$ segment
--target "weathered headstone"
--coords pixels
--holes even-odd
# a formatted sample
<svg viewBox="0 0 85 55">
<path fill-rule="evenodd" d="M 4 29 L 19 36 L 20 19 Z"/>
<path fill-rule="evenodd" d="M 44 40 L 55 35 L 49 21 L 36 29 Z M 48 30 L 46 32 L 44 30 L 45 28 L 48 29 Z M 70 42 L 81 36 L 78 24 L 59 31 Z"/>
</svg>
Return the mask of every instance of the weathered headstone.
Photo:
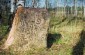
<svg viewBox="0 0 85 55">
<path fill-rule="evenodd" d="M 8 48 L 12 49 L 14 51 L 19 51 L 17 52 L 21 51 L 22 52 L 23 51 L 34 50 L 47 47 L 47 35 L 46 37 L 49 25 L 49 21 L 50 21 L 48 13 L 48 11 L 44 9 L 30 8 L 26 8 L 20 7 L 18 8 L 13 21 L 12 27 L 7 40 L 5 43 L 5 49 Z"/>
</svg>

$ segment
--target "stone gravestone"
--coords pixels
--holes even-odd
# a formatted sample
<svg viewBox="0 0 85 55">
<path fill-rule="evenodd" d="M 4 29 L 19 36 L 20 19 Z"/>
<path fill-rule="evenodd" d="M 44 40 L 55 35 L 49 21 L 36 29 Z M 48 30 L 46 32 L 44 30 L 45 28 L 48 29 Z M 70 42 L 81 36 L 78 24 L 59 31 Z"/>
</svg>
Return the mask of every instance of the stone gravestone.
<svg viewBox="0 0 85 55">
<path fill-rule="evenodd" d="M 13 51 L 18 52 L 16 51 L 20 52 L 24 52 L 23 51 L 25 52 L 29 50 L 35 50 L 45 48 L 47 47 L 47 36 L 49 24 L 49 20 L 50 22 L 48 11 L 46 9 L 28 8 L 19 7 L 16 12 L 13 22 L 12 27 L 6 42 L 5 41 L 4 47 L 5 45 L 4 49 L 7 49 L 8 48 L 12 50 Z"/>
</svg>

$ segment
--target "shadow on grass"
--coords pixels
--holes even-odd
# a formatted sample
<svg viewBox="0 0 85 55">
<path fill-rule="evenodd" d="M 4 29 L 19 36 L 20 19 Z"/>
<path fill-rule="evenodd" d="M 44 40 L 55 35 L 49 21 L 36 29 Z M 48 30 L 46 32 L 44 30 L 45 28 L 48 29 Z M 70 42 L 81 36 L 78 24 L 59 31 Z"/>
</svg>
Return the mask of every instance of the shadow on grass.
<svg viewBox="0 0 85 55">
<path fill-rule="evenodd" d="M 67 17 L 63 17 L 65 18 L 61 20 L 63 21 L 57 23 L 57 24 L 54 25 L 58 25 L 66 21 Z"/>
<path fill-rule="evenodd" d="M 61 34 L 50 34 L 49 32 L 47 39 L 47 48 L 51 48 L 51 46 L 52 46 L 54 42 L 58 41 L 61 37 Z"/>
<path fill-rule="evenodd" d="M 1 33 L 0 34 L 0 41 L 2 41 L 8 33 L 10 31 L 6 30 L 9 28 L 7 28 L 0 30 L 1 31 L 3 32 Z M 4 30 L 6 31 L 3 31 Z"/>
<path fill-rule="evenodd" d="M 1 35 L 1 33 L 0 34 L 0 41 L 4 39 L 4 35 L 5 37 L 10 31 L 12 27 L 13 20 L 15 15 L 15 13 L 11 14 L 10 13 L 8 20 L 7 24 L 8 23 L 6 26 L 8 26 L 8 29 L 7 27 L 5 32 L 2 32 L 3 33 L 5 33 Z M 2 23 L 0 27 L 0 29 L 3 25 L 4 26 L 6 25 Z M 2 30 L 4 29 L 0 30 L 0 31 L 4 31 Z"/>
<path fill-rule="evenodd" d="M 80 40 L 79 41 L 76 45 L 76 46 L 73 47 L 73 50 L 72 55 L 84 55 L 84 49 L 85 45 L 84 47 L 85 43 L 85 31 L 81 31 L 83 32 L 80 34 Z"/>
</svg>

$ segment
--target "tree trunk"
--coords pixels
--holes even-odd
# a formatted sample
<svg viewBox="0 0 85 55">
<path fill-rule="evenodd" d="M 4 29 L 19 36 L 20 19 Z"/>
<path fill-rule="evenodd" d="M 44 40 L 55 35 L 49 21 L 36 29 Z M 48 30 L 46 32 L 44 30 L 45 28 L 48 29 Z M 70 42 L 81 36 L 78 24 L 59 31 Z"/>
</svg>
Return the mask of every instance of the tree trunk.
<svg viewBox="0 0 85 55">
<path fill-rule="evenodd" d="M 46 5 L 45 9 L 48 9 L 48 0 L 45 0 L 45 5 Z"/>
<path fill-rule="evenodd" d="M 56 4 L 56 9 L 55 16 L 57 16 L 58 12 L 58 4 L 57 0 L 55 0 Z"/>
<path fill-rule="evenodd" d="M 84 7 L 83 4 L 84 6 L 84 1 L 82 0 L 82 18 L 84 15 Z"/>
<path fill-rule="evenodd" d="M 85 6 L 84 8 L 84 18 L 85 16 Z"/>
<path fill-rule="evenodd" d="M 35 5 L 35 0 L 32 0 L 32 6 L 34 9 Z"/>
<path fill-rule="evenodd" d="M 4 47 L 5 46 L 4 50 L 5 49 L 9 48 L 13 51 L 17 51 L 23 53 L 22 51 L 27 52 L 29 50 L 34 50 L 43 48 L 47 47 L 47 36 L 46 36 L 49 24 L 49 18 L 47 10 L 43 9 L 31 9 L 33 8 L 26 9 L 22 7 L 19 7 L 15 15 L 15 17 L 13 21 L 12 27 L 6 42 L 5 43 Z"/>
<path fill-rule="evenodd" d="M 65 0 L 64 7 L 64 13 L 66 17 L 67 15 L 67 10 L 66 12 L 67 8 L 67 0 Z"/>
<path fill-rule="evenodd" d="M 37 0 L 32 0 L 32 8 L 37 8 Z"/>
<path fill-rule="evenodd" d="M 77 16 L 77 4 L 76 6 L 77 0 L 74 0 L 74 16 Z"/>
<path fill-rule="evenodd" d="M 14 4 L 14 0 L 11 0 L 11 10 L 10 10 L 12 14 L 14 12 L 14 8 L 15 8 Z"/>
<path fill-rule="evenodd" d="M 71 15 L 73 15 L 73 7 L 71 7 Z"/>
</svg>

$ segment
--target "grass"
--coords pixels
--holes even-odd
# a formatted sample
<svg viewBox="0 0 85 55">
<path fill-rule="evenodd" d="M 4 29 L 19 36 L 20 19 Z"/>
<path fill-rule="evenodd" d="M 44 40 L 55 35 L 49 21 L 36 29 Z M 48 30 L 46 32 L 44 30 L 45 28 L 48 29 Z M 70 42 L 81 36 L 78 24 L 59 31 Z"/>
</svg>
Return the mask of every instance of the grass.
<svg viewBox="0 0 85 55">
<path fill-rule="evenodd" d="M 84 25 L 85 24 L 85 18 L 83 18 L 83 17 L 81 18 L 81 17 L 71 17 L 69 16 L 69 17 L 61 17 L 60 19 L 59 17 L 53 17 L 51 18 L 51 22 L 50 22 L 50 29 L 49 29 L 49 33 L 52 33 L 53 34 L 53 33 L 58 33 L 61 34 L 62 37 L 59 40 L 57 40 L 54 42 L 54 45 L 51 47 L 55 49 L 56 48 L 58 50 L 57 53 L 55 55 L 78 55 L 78 54 L 73 54 L 78 52 L 80 52 L 78 51 L 76 52 L 77 49 L 80 49 L 81 50 L 81 53 L 79 53 L 79 55 L 84 55 L 85 53 L 82 54 L 82 52 L 85 52 L 85 46 L 82 48 L 83 45 L 85 44 L 85 41 L 80 41 L 81 38 L 81 33 L 82 33 L 82 31 L 85 31 L 85 28 L 84 28 L 85 26 Z M 81 44 L 77 47 L 77 44 L 78 44 L 79 40 L 81 43 L 83 42 L 83 44 Z M 59 46 L 59 48 L 57 48 Z M 83 49 L 81 50 L 81 48 Z M 82 35 L 84 35 L 82 34 Z M 74 47 L 74 46 L 76 46 Z M 85 36 L 85 35 L 84 36 Z M 76 48 L 77 47 L 77 48 Z M 75 49 L 74 49 L 75 48 Z"/>
<path fill-rule="evenodd" d="M 29 52 L 25 54 L 28 55 L 85 55 L 84 51 L 85 53 L 85 45 L 84 47 L 85 43 L 85 37 L 84 39 L 85 33 L 85 24 L 84 26 L 85 22 L 85 18 L 81 17 L 74 17 L 68 16 L 70 17 L 65 17 L 61 16 L 63 17 L 58 17 L 52 16 L 51 19 L 50 24 L 48 37 L 47 41 L 48 47 L 47 45 L 48 48 L 43 50 L 41 49 L 40 48 L 39 52 L 33 52 L 35 53 Z M 8 27 L 9 26 L 5 26 L 3 24 L 0 28 L 0 35 L 4 35 Z M 9 52 L 5 53 L 4 52 L 4 51 L 0 54 L 4 55 L 9 54 Z M 10 55 L 13 55 L 12 51 L 11 53 L 10 51 Z M 1 42 L 0 43 L 1 44 L 3 44 L 4 41 L 3 41 Z"/>
<path fill-rule="evenodd" d="M 7 25 L 0 25 L 0 45 L 2 45 L 6 39 L 7 35 L 7 31 L 8 27 Z"/>
<path fill-rule="evenodd" d="M 8 28 L 8 26 L 6 25 L 0 25 L 0 36 L 3 36 L 6 32 Z"/>
</svg>

